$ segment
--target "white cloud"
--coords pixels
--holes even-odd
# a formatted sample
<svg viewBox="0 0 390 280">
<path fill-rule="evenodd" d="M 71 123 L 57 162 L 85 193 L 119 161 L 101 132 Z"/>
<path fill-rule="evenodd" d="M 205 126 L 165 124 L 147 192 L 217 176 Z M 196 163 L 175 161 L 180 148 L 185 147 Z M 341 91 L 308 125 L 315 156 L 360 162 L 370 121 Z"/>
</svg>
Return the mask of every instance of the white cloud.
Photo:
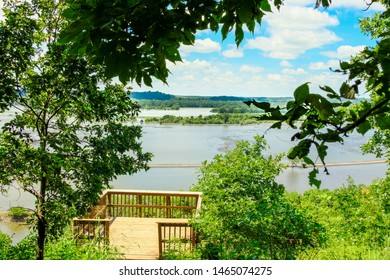
<svg viewBox="0 0 390 280">
<path fill-rule="evenodd" d="M 364 10 L 368 8 L 367 3 L 369 3 L 372 1 L 360 0 L 335 0 L 337 1 L 333 1 L 328 9 L 341 8 L 351 8 L 359 10 Z M 310 7 L 314 7 L 315 5 L 315 0 L 290 0 L 285 2 L 285 6 L 291 6 Z M 374 10 L 375 11 L 380 10 L 384 10 L 383 4 L 375 3 L 374 4 L 370 6 L 370 10 Z"/>
<path fill-rule="evenodd" d="M 247 65 L 243 65 L 239 68 L 239 72 L 244 73 L 254 74 L 262 72 L 264 69 L 261 67 L 256 67 Z"/>
<path fill-rule="evenodd" d="M 245 48 L 252 49 L 258 49 L 264 51 L 266 56 L 273 58 L 286 59 L 294 59 L 298 57 L 306 51 L 310 49 L 318 48 L 335 42 L 341 40 L 335 33 L 327 29 L 328 26 L 335 26 L 339 24 L 338 18 L 331 16 L 326 12 L 304 7 L 283 7 L 279 13 L 269 14 L 265 19 L 269 25 L 267 29 L 269 37 L 258 37 L 254 39 L 247 40 Z"/>
<path fill-rule="evenodd" d="M 371 1 L 361 0 L 342 0 L 340 1 L 333 1 L 330 7 L 333 8 L 353 8 L 361 10 L 364 10 L 368 8 L 367 2 L 368 3 L 372 2 Z M 383 5 L 378 3 L 375 3 L 371 5 L 369 9 L 374 11 L 383 10 L 384 10 L 384 6 Z"/>
<path fill-rule="evenodd" d="M 284 68 L 282 71 L 283 74 L 294 75 L 299 75 L 304 74 L 307 72 L 302 68 L 293 69 L 289 68 Z"/>
<path fill-rule="evenodd" d="M 222 52 L 222 55 L 229 58 L 240 58 L 244 56 L 243 50 L 236 47 L 236 45 L 229 45 L 229 49 L 225 51 Z"/>
<path fill-rule="evenodd" d="M 327 57 L 331 58 L 344 59 L 348 59 L 355 55 L 359 52 L 363 50 L 365 46 L 361 45 L 360 46 L 356 46 L 342 45 L 343 46 L 339 46 L 336 51 L 330 52 L 332 51 L 325 52 L 321 52 L 321 54 Z"/>
<path fill-rule="evenodd" d="M 339 67 L 339 60 L 330 60 L 326 62 L 314 62 L 309 65 L 309 69 L 312 70 L 327 70 L 330 68 L 334 69 L 338 69 Z"/>
<path fill-rule="evenodd" d="M 285 67 L 292 67 L 292 65 L 289 61 L 285 60 L 283 60 L 280 62 L 280 66 Z"/>
<path fill-rule="evenodd" d="M 186 53 L 196 52 L 201 53 L 206 53 L 219 52 L 221 51 L 221 47 L 219 43 L 214 41 L 209 38 L 205 38 L 207 39 L 196 39 L 194 45 L 183 45 L 180 47 L 180 51 Z"/>
</svg>

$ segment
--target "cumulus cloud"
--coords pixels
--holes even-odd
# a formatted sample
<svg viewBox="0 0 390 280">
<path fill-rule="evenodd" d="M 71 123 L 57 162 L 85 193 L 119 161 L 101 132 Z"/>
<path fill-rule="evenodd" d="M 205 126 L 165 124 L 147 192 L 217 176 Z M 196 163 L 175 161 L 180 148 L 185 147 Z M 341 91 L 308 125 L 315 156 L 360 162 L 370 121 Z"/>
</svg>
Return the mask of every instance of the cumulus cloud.
<svg viewBox="0 0 390 280">
<path fill-rule="evenodd" d="M 244 56 L 243 50 L 236 47 L 236 45 L 229 45 L 229 49 L 227 50 L 222 52 L 222 54 L 224 57 L 231 58 L 240 58 Z"/>
<path fill-rule="evenodd" d="M 221 47 L 219 43 L 214 41 L 209 38 L 205 38 L 207 39 L 196 39 L 194 45 L 183 45 L 180 47 L 180 51 L 184 53 L 190 53 L 192 52 L 203 53 L 221 52 Z"/>
<path fill-rule="evenodd" d="M 343 46 L 339 46 L 336 51 L 321 52 L 321 54 L 327 57 L 331 58 L 344 59 L 348 59 L 355 55 L 359 52 L 363 50 L 365 46 L 361 45 L 360 46 L 356 46 L 342 45 Z"/>
<path fill-rule="evenodd" d="M 285 60 L 281 60 L 283 61 L 280 61 L 280 66 L 285 67 L 290 67 L 288 68 L 292 67 L 292 65 L 289 61 Z"/>
<path fill-rule="evenodd" d="M 259 73 L 263 71 L 263 68 L 261 67 L 256 67 L 247 65 L 243 65 L 239 68 L 239 72 L 244 73 L 254 74 Z"/>
<path fill-rule="evenodd" d="M 334 8 L 354 8 L 356 9 L 363 10 L 368 8 L 368 4 L 366 4 L 371 2 L 372 1 L 358 0 L 343 0 L 341 1 L 332 1 L 331 7 Z M 380 10 L 384 10 L 384 6 L 382 4 L 378 3 L 374 3 L 370 6 L 370 10 L 374 10 L 376 11 Z"/>
<path fill-rule="evenodd" d="M 330 60 L 326 62 L 314 62 L 309 65 L 309 69 L 312 70 L 325 70 L 330 68 L 335 69 L 339 68 L 339 60 Z"/>
<path fill-rule="evenodd" d="M 368 5 L 366 4 L 371 2 L 372 1 L 360 0 L 341 0 L 339 1 L 332 1 L 332 2 L 329 9 L 340 8 L 346 8 L 362 10 L 367 9 Z M 290 1 L 286 1 L 285 6 L 293 6 L 310 7 L 314 7 L 315 5 L 315 1 L 313 0 L 288 0 Z M 375 3 L 370 6 L 370 10 L 384 10 L 384 6 L 379 3 Z"/>
<path fill-rule="evenodd" d="M 282 71 L 283 74 L 294 75 L 299 75 L 304 74 L 307 72 L 302 68 L 293 69 L 291 68 L 284 68 Z"/>
<path fill-rule="evenodd" d="M 326 12 L 304 7 L 285 7 L 278 13 L 270 14 L 264 19 L 268 22 L 267 32 L 269 35 L 268 37 L 262 36 L 247 41 L 245 48 L 252 49 L 257 49 L 265 52 L 265 55 L 272 58 L 287 59 L 294 59 L 298 57 L 306 51 L 310 49 L 318 48 L 335 42 L 341 40 L 335 33 L 325 28 L 331 26 L 335 26 L 339 24 L 337 17 L 331 16 Z"/>
</svg>

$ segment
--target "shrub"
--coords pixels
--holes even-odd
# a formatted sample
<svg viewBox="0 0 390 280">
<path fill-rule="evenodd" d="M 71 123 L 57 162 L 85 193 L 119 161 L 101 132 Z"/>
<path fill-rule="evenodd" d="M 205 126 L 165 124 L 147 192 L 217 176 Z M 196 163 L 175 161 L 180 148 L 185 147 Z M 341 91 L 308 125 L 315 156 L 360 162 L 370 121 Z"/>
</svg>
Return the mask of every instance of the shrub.
<svg viewBox="0 0 390 280">
<path fill-rule="evenodd" d="M 390 201 L 390 177 L 382 180 L 378 180 L 374 182 L 369 186 L 361 185 L 356 185 L 351 178 L 348 185 L 332 191 L 328 190 L 320 190 L 314 189 L 307 191 L 301 195 L 290 195 L 290 199 L 294 206 L 299 208 L 304 211 L 325 228 L 328 240 L 325 247 L 317 252 L 315 258 L 320 259 L 390 259 L 390 213 L 389 209 Z"/>
<path fill-rule="evenodd" d="M 265 141 L 257 135 L 253 144 L 246 141 L 238 142 L 234 150 L 215 156 L 211 163 L 203 163 L 198 183 L 192 189 L 203 192 L 201 216 L 192 222 L 200 234 L 202 241 L 203 258 L 208 259 L 294 259 L 303 251 L 310 247 L 319 245 L 322 241 L 322 228 L 292 206 L 285 196 L 285 190 L 283 186 L 275 182 L 275 178 L 284 167 L 281 163 L 281 155 L 265 158 L 262 153 L 266 146 Z"/>
<path fill-rule="evenodd" d="M 46 246 L 45 259 L 50 260 L 99 260 L 120 259 L 120 255 L 118 254 L 107 245 L 100 243 L 96 240 L 91 240 L 85 241 L 79 244 L 76 239 L 73 238 L 70 226 L 65 231 L 63 235 L 55 238 L 49 238 Z M 12 239 L 7 235 L 0 232 L 0 259 L 5 260 L 35 260 L 36 235 L 33 233 L 29 235 L 16 245 L 12 246 Z"/>
<path fill-rule="evenodd" d="M 12 207 L 9 211 L 9 216 L 14 220 L 22 220 L 26 218 L 29 215 L 29 211 L 26 209 L 22 207 Z"/>
</svg>

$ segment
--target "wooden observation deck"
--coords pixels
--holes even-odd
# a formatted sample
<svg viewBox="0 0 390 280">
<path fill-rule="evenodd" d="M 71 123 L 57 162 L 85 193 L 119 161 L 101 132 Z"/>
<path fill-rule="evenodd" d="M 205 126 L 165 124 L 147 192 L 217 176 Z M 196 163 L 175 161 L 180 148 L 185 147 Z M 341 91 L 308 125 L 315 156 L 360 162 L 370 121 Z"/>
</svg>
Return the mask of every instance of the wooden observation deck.
<svg viewBox="0 0 390 280">
<path fill-rule="evenodd" d="M 139 260 L 150 259 L 159 259 L 164 252 L 170 250 L 191 250 L 196 244 L 196 235 L 192 227 L 188 224 L 188 220 L 198 215 L 201 205 L 201 193 L 197 192 L 146 191 L 126 190 L 107 190 L 102 195 L 97 206 L 93 207 L 92 211 L 85 217 L 73 219 L 73 231 L 76 236 L 84 238 L 99 238 L 116 248 L 118 252 L 122 254 L 125 259 L 135 259 Z"/>
</svg>

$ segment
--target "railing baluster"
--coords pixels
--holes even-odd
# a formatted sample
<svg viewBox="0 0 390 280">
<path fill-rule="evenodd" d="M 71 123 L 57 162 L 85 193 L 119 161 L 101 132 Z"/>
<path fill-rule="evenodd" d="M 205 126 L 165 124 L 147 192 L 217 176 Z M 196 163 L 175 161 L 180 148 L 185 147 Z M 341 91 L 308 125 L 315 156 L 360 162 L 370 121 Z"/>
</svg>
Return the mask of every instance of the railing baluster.
<svg viewBox="0 0 390 280">
<path fill-rule="evenodd" d="M 175 218 L 189 218 L 197 216 L 199 213 L 201 202 L 201 193 L 179 192 L 136 191 L 122 190 L 106 190 L 99 201 L 100 207 L 94 207 L 93 211 L 90 215 L 90 219 L 74 219 L 73 225 L 74 227 L 73 231 L 80 237 L 83 235 L 89 238 L 97 237 L 109 241 L 109 230 L 112 219 L 118 216 L 128 217 Z M 159 241 L 160 250 L 164 251 L 174 249 L 181 249 L 194 248 L 196 240 L 196 235 L 192 227 L 187 225 L 159 225 Z"/>
</svg>

